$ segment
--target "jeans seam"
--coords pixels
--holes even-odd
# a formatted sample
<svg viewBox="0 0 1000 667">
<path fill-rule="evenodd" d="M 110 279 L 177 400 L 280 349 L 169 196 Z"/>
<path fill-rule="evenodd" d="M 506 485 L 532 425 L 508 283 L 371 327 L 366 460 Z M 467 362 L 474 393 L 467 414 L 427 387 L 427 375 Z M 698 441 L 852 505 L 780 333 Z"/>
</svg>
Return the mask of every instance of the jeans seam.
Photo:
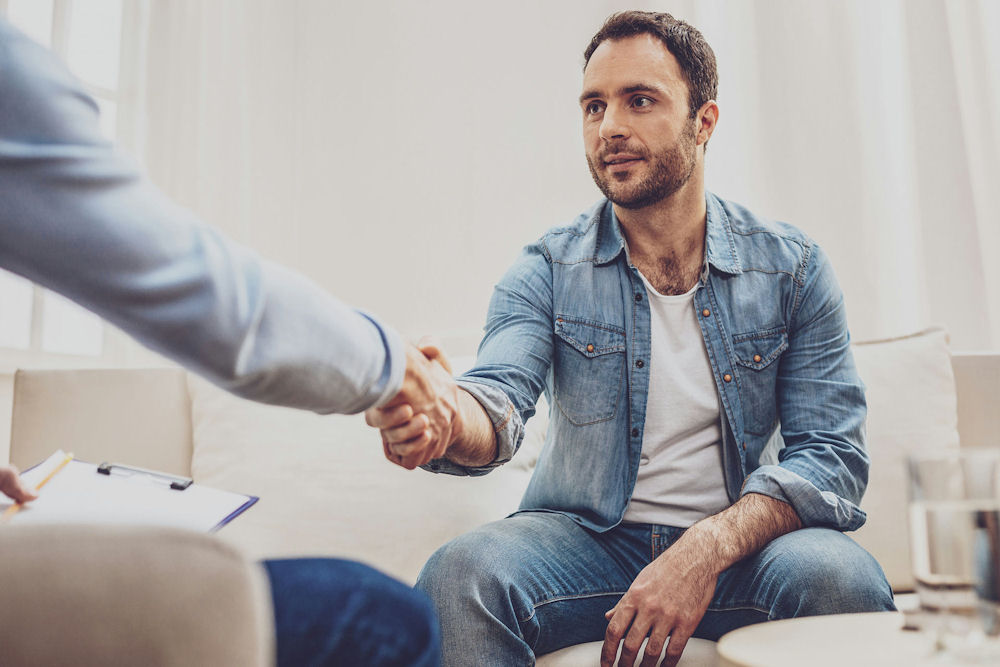
<svg viewBox="0 0 1000 667">
<path fill-rule="evenodd" d="M 753 604 L 744 604 L 746 605 L 741 605 L 718 607 L 709 607 L 705 612 L 747 611 L 746 610 L 756 611 L 767 615 L 769 621 L 771 618 L 770 610 L 763 609 Z"/>
<path fill-rule="evenodd" d="M 571 600 L 591 598 L 606 596 L 621 596 L 625 594 L 625 591 L 615 592 L 617 591 L 609 591 L 605 592 L 599 592 L 560 596 L 546 599 L 533 604 L 531 614 L 518 622 L 525 623 L 533 618 L 538 608 L 550 603 Z"/>
</svg>

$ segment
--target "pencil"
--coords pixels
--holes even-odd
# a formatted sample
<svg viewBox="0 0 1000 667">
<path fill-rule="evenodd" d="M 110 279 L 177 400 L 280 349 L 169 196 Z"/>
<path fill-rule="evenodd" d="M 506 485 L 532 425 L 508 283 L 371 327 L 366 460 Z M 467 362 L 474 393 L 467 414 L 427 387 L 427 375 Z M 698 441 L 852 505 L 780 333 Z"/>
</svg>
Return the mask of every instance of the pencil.
<svg viewBox="0 0 1000 667">
<path fill-rule="evenodd" d="M 44 478 L 36 485 L 34 490 L 37 492 L 71 461 L 75 458 L 72 453 L 68 453 L 60 463 Z M 18 502 L 6 509 L 0 517 L 0 522 L 6 522 L 23 507 L 23 503 Z"/>
</svg>

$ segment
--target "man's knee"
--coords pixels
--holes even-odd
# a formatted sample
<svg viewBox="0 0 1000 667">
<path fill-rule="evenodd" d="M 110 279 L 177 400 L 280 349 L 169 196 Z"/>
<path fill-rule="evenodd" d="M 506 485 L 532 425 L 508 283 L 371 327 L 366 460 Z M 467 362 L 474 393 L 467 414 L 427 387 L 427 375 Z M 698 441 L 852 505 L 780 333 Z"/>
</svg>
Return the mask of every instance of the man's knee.
<svg viewBox="0 0 1000 667">
<path fill-rule="evenodd" d="M 489 530 L 481 529 L 459 536 L 438 549 L 428 560 L 420 572 L 415 586 L 435 600 L 453 600 L 471 595 L 478 597 L 477 592 L 497 579 L 499 567 L 496 557 L 500 546 Z"/>
<path fill-rule="evenodd" d="M 775 594 L 770 618 L 782 618 L 828 614 L 894 610 L 892 591 L 879 564 L 871 555 L 843 533 L 829 529 L 809 528 L 790 533 L 772 542 L 761 553 L 769 586 Z"/>
</svg>

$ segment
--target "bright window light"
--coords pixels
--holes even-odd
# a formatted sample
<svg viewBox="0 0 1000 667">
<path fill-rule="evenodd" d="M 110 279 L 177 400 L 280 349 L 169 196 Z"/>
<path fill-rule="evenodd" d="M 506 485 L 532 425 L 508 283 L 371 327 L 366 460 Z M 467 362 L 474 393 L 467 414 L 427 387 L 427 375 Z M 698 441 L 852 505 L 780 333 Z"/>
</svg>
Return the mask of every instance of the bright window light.
<svg viewBox="0 0 1000 667">
<path fill-rule="evenodd" d="M 7 19 L 36 41 L 46 46 L 51 47 L 54 0 L 8 0 L 7 9 Z"/>
<path fill-rule="evenodd" d="M 26 349 L 30 348 L 32 303 L 32 285 L 29 281 L 4 271 L 0 271 L 0 347 L 20 349 Z"/>
<path fill-rule="evenodd" d="M 103 348 L 103 330 L 102 321 L 96 316 L 82 309 L 63 297 L 50 292 L 45 292 L 43 301 L 42 332 L 42 349 L 47 352 L 93 356 L 99 356 Z"/>
<path fill-rule="evenodd" d="M 88 83 L 110 90 L 116 89 L 118 85 L 122 16 L 122 0 L 75 0 L 72 4 L 72 13 L 67 55 L 68 64 L 75 74 Z"/>
</svg>

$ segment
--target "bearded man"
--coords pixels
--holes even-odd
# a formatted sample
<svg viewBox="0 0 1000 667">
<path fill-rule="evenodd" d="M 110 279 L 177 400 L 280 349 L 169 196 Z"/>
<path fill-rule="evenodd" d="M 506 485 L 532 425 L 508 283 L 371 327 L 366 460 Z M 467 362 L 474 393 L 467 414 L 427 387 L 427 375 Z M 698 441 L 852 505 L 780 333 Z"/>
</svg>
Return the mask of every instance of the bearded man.
<svg viewBox="0 0 1000 667">
<path fill-rule="evenodd" d="M 705 149 L 719 118 L 715 56 L 699 31 L 667 14 L 628 11 L 611 17 L 586 48 L 581 110 L 587 159 L 594 179 L 606 197 L 567 226 L 553 229 L 529 247 L 496 286 L 475 368 L 458 379 L 464 430 L 428 468 L 436 472 L 481 475 L 511 459 L 542 390 L 552 406 L 546 443 L 518 513 L 451 541 L 429 559 L 416 586 L 431 595 L 442 620 L 444 665 L 526 665 L 542 654 L 576 643 L 605 639 L 601 665 L 611 665 L 621 645 L 621 665 L 631 665 L 648 637 L 642 665 L 656 665 L 666 644 L 666 665 L 675 664 L 690 636 L 714 639 L 737 627 L 767 620 L 817 614 L 893 610 L 892 592 L 875 560 L 845 534 L 866 520 L 860 505 L 870 462 L 864 446 L 865 397 L 850 351 L 843 299 L 827 259 L 816 243 L 792 226 L 767 220 L 704 190 Z M 403 407 L 369 411 L 369 422 L 382 428 L 388 455 L 405 455 L 411 447 L 426 446 L 423 424 Z"/>
</svg>

